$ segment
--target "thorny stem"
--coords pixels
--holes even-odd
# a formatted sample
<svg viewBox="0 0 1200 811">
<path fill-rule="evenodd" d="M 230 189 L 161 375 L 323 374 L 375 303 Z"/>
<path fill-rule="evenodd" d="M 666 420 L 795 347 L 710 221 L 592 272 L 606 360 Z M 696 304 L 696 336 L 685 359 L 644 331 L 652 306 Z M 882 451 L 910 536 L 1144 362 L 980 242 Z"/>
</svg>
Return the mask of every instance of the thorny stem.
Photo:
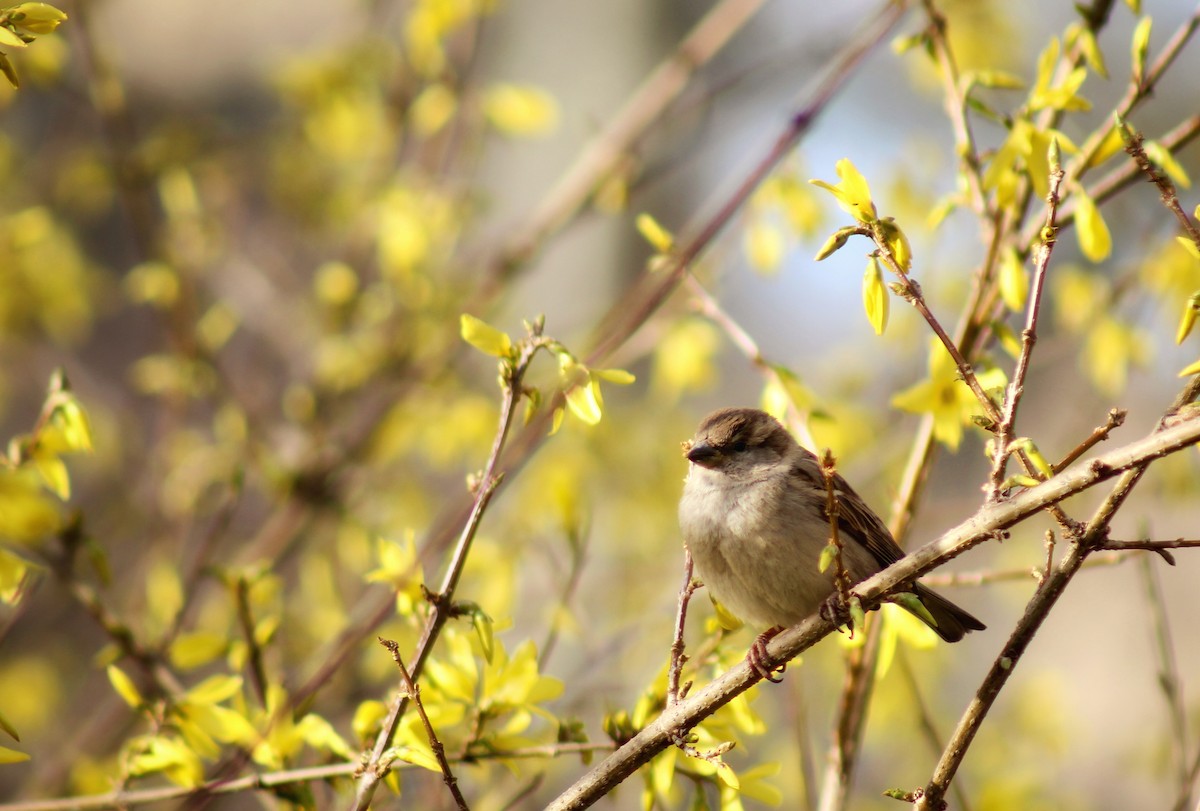
<svg viewBox="0 0 1200 811">
<path fill-rule="evenodd" d="M 453 611 L 453 596 L 473 540 L 484 513 L 501 479 L 497 472 L 499 461 L 522 394 L 522 380 L 533 358 L 549 341 L 540 335 L 540 325 L 533 325 L 528 339 L 522 342 L 517 358 L 501 360 L 503 395 L 498 426 L 487 462 L 476 487 L 475 498 L 438 591 L 430 599 L 432 610 L 428 616 L 413 659 L 411 674 L 413 679 L 419 679 L 433 646 Z M 408 702 L 407 693 L 401 692 L 394 699 L 387 718 L 363 767 L 354 805 L 356 811 L 366 811 L 380 781 L 386 774 L 385 752 L 390 745 Z"/>
<path fill-rule="evenodd" d="M 983 389 L 976 376 L 973 367 L 930 309 L 918 284 L 898 262 L 884 236 L 877 227 L 872 227 L 868 232 L 878 248 L 879 253 L 891 272 L 901 279 L 902 295 L 922 316 L 954 361 L 961 377 L 971 390 L 983 408 L 986 416 L 993 422 L 998 422 L 1000 416 L 996 404 Z"/>
<path fill-rule="evenodd" d="M 691 684 L 680 687 L 681 670 L 688 659 L 685 654 L 684 631 L 689 602 L 698 585 L 693 576 L 694 566 L 690 550 L 684 545 L 684 576 L 678 599 L 673 642 L 671 646 L 667 685 L 667 705 L 675 704 L 685 696 Z"/>
<path fill-rule="evenodd" d="M 1111 432 L 1124 423 L 1127 414 L 1126 410 L 1113 408 L 1109 411 L 1106 423 L 1096 428 L 1091 435 L 1073 449 L 1060 461 L 1052 466 L 1053 472 L 1057 474 L 1065 469 L 1098 443 L 1107 439 Z"/>
<path fill-rule="evenodd" d="M 843 545 L 839 533 L 840 504 L 836 484 L 836 459 L 828 448 L 820 456 L 819 467 L 826 491 L 826 513 L 830 528 L 829 546 L 833 549 L 833 577 L 835 589 L 839 600 L 844 607 L 849 608 L 849 598 L 850 578 L 845 567 L 843 555 Z"/>
<path fill-rule="evenodd" d="M 469 808 L 457 784 L 457 779 L 454 775 L 445 754 L 445 750 L 426 712 L 420 696 L 419 688 L 404 664 L 396 641 L 379 638 L 379 642 L 389 651 L 401 675 L 403 686 L 408 698 L 412 700 L 424 727 L 432 751 L 442 772 L 443 778 L 454 800 L 459 811 L 469 811 Z"/>
<path fill-rule="evenodd" d="M 1122 99 L 1115 105 L 1114 112 L 1124 119 L 1142 101 L 1151 95 L 1158 81 L 1182 51 L 1200 23 L 1200 6 L 1178 27 L 1153 63 L 1147 67 L 1141 82 L 1131 80 Z M 1083 144 L 1078 154 L 1067 168 L 1067 176 L 1077 182 L 1091 165 L 1110 131 L 1110 127 L 1095 131 Z"/>
<path fill-rule="evenodd" d="M 1009 639 L 997 657 L 961 718 L 934 771 L 930 781 L 915 804 L 916 811 L 940 811 L 945 808 L 944 796 L 992 705 L 1014 671 L 1019 660 L 1066 587 L 1093 550 L 1103 548 L 1111 521 L 1147 469 L 1152 460 L 1146 459 L 1132 465 L 1121 474 L 1117 482 L 1079 535 L 1071 538 L 1065 555 L 1033 595 Z M 1200 381 L 1193 379 L 1176 398 L 1150 440 L 1170 429 L 1163 427 L 1169 418 L 1200 394 Z"/>
<path fill-rule="evenodd" d="M 1060 199 L 1059 194 L 1064 175 L 1062 167 L 1057 159 L 1058 149 L 1054 146 L 1046 205 L 1046 216 L 1040 243 L 1034 254 L 1034 270 L 1022 339 L 1022 348 L 1005 398 L 1001 416 L 996 428 L 993 444 L 993 463 L 989 500 L 995 501 L 999 498 L 1014 431 L 1014 426 L 1033 349 L 1036 343 L 1039 313 L 1048 265 L 1056 240 L 1056 217 Z"/>
<path fill-rule="evenodd" d="M 1184 231 L 1196 247 L 1200 250 L 1200 231 L 1193 220 L 1183 209 L 1179 202 L 1176 190 L 1172 182 L 1149 158 L 1143 146 L 1143 135 L 1139 132 L 1132 132 L 1124 150 L 1131 156 L 1138 167 L 1159 189 L 1163 204 L 1173 213 Z"/>
</svg>

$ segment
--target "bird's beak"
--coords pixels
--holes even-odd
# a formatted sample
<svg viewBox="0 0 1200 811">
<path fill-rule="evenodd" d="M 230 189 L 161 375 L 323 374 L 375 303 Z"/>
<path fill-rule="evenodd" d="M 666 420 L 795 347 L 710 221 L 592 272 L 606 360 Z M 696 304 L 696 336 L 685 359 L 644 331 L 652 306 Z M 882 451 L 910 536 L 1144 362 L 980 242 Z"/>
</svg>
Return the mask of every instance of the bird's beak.
<svg viewBox="0 0 1200 811">
<path fill-rule="evenodd" d="M 712 467 L 720 456 L 720 452 L 705 442 L 694 442 L 686 454 L 689 461 L 696 464 L 707 467 Z"/>
</svg>

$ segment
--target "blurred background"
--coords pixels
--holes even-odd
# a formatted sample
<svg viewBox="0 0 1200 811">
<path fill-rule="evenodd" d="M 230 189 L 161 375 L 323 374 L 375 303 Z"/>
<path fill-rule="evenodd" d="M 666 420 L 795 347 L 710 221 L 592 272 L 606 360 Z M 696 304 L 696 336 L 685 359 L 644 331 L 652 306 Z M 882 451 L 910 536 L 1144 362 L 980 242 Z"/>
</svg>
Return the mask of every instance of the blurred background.
<svg viewBox="0 0 1200 811">
<path fill-rule="evenodd" d="M 6 802 L 108 791 L 130 767 L 137 738 L 171 732 L 170 713 L 137 712 L 118 696 L 104 667 L 116 663 L 160 709 L 213 674 L 247 674 L 256 644 L 265 658 L 253 678 L 298 697 L 357 753 L 371 737 L 362 702 L 388 699 L 396 677 L 376 633 L 414 647 L 421 606 L 386 608 L 417 581 L 396 562 L 413 549 L 428 584 L 439 583 L 469 495 L 466 479 L 487 461 L 500 401 L 494 361 L 461 343 L 458 317 L 465 311 L 518 338 L 534 316 L 580 360 L 655 279 L 635 218 L 644 211 L 684 243 L 731 197 L 842 53 L 887 12 L 881 3 L 485 0 L 164 3 L 145 0 L 80 0 L 58 30 L 8 54 L 22 87 L 0 89 L 0 418 L 6 439 L 33 430 L 53 370 L 61 366 L 91 422 L 93 453 L 69 456 L 71 489 L 48 533 L 8 529 L 0 543 L 30 568 L 0 611 L 0 708 L 30 760 L 0 766 L 0 795 Z M 510 733 L 526 745 L 554 743 L 570 722 L 603 743 L 603 718 L 634 709 L 665 668 L 683 560 L 674 513 L 686 465 L 678 449 L 710 407 L 780 403 L 780 394 L 683 286 L 601 365 L 635 373 L 628 387 L 603 382 L 604 419 L 592 426 L 570 414 L 537 454 L 511 471 L 475 541 L 457 597 L 479 605 L 509 655 L 531 640 L 562 692 Z M 894 216 L 913 244 L 913 272 L 943 324 L 954 325 L 986 249 L 976 216 L 960 206 L 934 227 L 930 213 L 959 189 L 955 145 L 935 68 L 919 47 L 900 54 L 893 45 L 927 26 L 916 3 L 851 72 L 798 147 L 703 252 L 694 275 L 722 309 L 794 383 L 792 415 L 880 514 L 887 516 L 921 419 L 891 401 L 928 374 L 928 327 L 896 296 L 886 333 L 876 336 L 860 304 L 865 241 L 814 262 L 828 234 L 852 221 L 809 177 L 836 183 L 836 161 L 849 157 L 868 180 L 879 214 Z M 1173 569 L 1152 555 L 1129 555 L 1081 573 L 1036 639 L 966 761 L 960 782 L 972 809 L 1169 807 L 1196 747 L 1197 670 L 1200 666 L 1194 555 L 1180 549 Z M 1200 287 L 1200 265 L 1174 242 L 1179 226 L 1141 180 L 1101 206 L 1114 248 L 1101 262 L 1087 258 L 1070 229 L 1059 239 L 1018 431 L 1057 461 L 1119 407 L 1129 416 L 1105 448 L 1145 435 L 1180 389 L 1177 371 L 1195 360 L 1195 341 L 1173 342 L 1184 299 Z M 1032 576 L 942 590 L 990 626 L 952 648 L 911 646 L 877 681 L 852 808 L 890 808 L 883 789 L 924 785 L 937 756 L 920 735 L 914 683 L 942 735 L 950 731 L 1037 585 Z M 843 642 L 828 640 L 756 695 L 729 762 L 741 773 L 779 763 L 760 796 L 803 807 L 805 756 L 822 765 L 841 678 Z M 572 207 L 543 218 L 550 193 L 692 28 L 716 7 L 729 10 L 729 37 Z M 1006 71 L 1032 87 L 1044 48 L 1079 17 L 1069 2 L 940 1 L 962 69 Z M 1110 78 L 1090 72 L 1080 92 L 1092 104 L 1057 125 L 1076 144 L 1107 120 L 1130 82 L 1130 41 L 1139 18 L 1151 16 L 1150 59 L 1197 10 L 1187 2 L 1145 0 L 1139 15 L 1117 2 L 1098 38 Z M 969 426 L 958 450 L 939 447 L 905 544 L 920 545 L 974 513 L 990 468 L 981 431 Z M 1198 521 L 1194 451 L 1158 463 L 1112 529 L 1119 539 L 1194 537 Z M 586 768 L 573 757 L 461 766 L 459 777 L 475 809 L 544 806 Z M 1199 112 L 1200 48 L 1188 45 L 1130 122 L 1154 140 Z M 958 572 L 1030 570 L 1044 564 L 1044 517 L 952 563 Z M 257 764 L 266 771 L 338 760 L 339 749 L 310 741 Z M 404 772 L 409 807 L 452 807 L 436 774 Z M 688 643 L 699 649 L 717 638 L 703 591 L 689 620 Z M 499 744 L 446 715 L 448 748 Z M 974 133 L 983 154 L 1004 144 L 1006 129 L 979 112 Z M 712 668 L 738 660 L 753 637 L 745 630 L 721 639 Z M 542 357 L 528 378 L 551 401 L 559 369 Z M 349 781 L 313 789 L 317 807 L 343 806 Z M 1011 112 L 1027 90 L 981 92 L 991 110 Z M 716 792 L 681 781 L 658 807 L 688 807 L 694 792 Z M 227 775 L 230 746 L 201 761 L 205 776 Z M 215 799 L 223 809 L 285 802 L 248 794 Z M 1176 153 L 1180 172 L 1196 176 L 1200 150 L 1193 142 Z M 644 784 L 631 779 L 612 807 L 634 807 Z M 1176 694 L 1160 689 L 1164 660 L 1183 674 Z M 1070 515 L 1086 520 L 1099 494 L 1070 502 Z M 240 605 L 255 615 L 255 643 L 242 639 Z M 155 770 L 127 788 L 179 781 Z M 1011 374 L 1012 358 L 995 347 L 987 357 Z M 1180 184 L 1184 211 L 1196 207 L 1194 189 Z M 1166 605 L 1169 639 L 1156 621 L 1156 605 Z M 248 687 L 232 708 L 256 704 Z"/>
</svg>

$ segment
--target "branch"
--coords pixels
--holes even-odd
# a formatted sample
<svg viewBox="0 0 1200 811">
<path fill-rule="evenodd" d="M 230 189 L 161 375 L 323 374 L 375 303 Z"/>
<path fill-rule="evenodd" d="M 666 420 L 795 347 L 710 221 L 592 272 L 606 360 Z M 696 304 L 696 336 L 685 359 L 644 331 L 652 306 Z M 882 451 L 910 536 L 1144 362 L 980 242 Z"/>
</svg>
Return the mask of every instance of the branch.
<svg viewBox="0 0 1200 811">
<path fill-rule="evenodd" d="M 478 302 L 489 300 L 504 289 L 516 270 L 524 265 L 549 236 L 562 228 L 582 209 L 600 183 L 617 171 L 638 142 L 679 96 L 697 70 L 717 54 L 759 9 L 765 0 L 723 0 L 706 14 L 679 44 L 672 53 L 657 66 L 605 128 L 590 141 L 558 182 L 542 199 L 526 221 L 504 245 L 489 265 L 488 276 L 477 292 L 475 306 L 465 310 L 473 312 L 483 309 Z"/>
<path fill-rule="evenodd" d="M 1098 508 L 1082 533 L 1072 539 L 1067 552 L 1052 572 L 1048 572 L 1029 602 L 1024 613 L 963 714 L 926 787 L 914 795 L 916 811 L 942 811 L 945 807 L 944 796 L 970 746 L 995 700 L 1015 670 L 1018 662 L 1053 607 L 1093 549 L 1102 548 L 1112 520 L 1152 461 L 1163 456 L 1163 447 L 1180 448 L 1173 443 L 1182 438 L 1179 429 L 1188 429 L 1195 435 L 1188 443 L 1200 441 L 1200 421 L 1194 418 L 1157 431 L 1148 437 L 1100 458 L 1075 467 L 1040 486 L 1019 495 L 1019 499 L 1076 473 L 1110 473 L 1107 466 L 1112 461 L 1120 460 L 1122 468 L 1118 482 Z M 1192 380 L 1172 405 L 1173 413 L 1196 396 L 1197 383 Z M 1139 460 L 1130 458 L 1130 450 L 1136 455 L 1150 451 Z"/>
<path fill-rule="evenodd" d="M 498 468 L 517 405 L 522 397 L 522 379 L 535 354 L 547 344 L 541 336 L 541 323 L 530 325 L 528 339 L 522 342 L 518 357 L 501 361 L 501 381 L 504 392 L 498 426 L 489 457 L 475 489 L 475 498 L 452 555 L 439 590 L 430 599 L 433 610 L 429 615 L 413 658 L 412 679 L 419 679 L 425 663 L 441 631 L 453 612 L 453 597 L 474 537 L 491 498 L 503 477 Z M 367 809 L 380 781 L 387 773 L 386 751 L 390 745 L 408 702 L 406 692 L 401 692 L 395 699 L 372 749 L 363 765 L 354 808 L 363 811 Z"/>
<path fill-rule="evenodd" d="M 1056 219 L 1060 198 L 1059 194 L 1064 174 L 1059 158 L 1059 150 L 1056 142 L 1051 146 L 1049 186 L 1046 201 L 1046 214 L 1040 242 L 1035 252 L 1035 263 L 1026 316 L 1026 322 L 1022 335 L 1022 345 L 1012 379 L 1009 384 L 993 442 L 993 463 L 989 499 L 993 501 L 998 500 L 1011 448 L 1015 422 L 1033 349 L 1036 342 L 1040 307 L 1047 269 L 1056 240 L 1057 225 Z"/>
<path fill-rule="evenodd" d="M 381 637 L 379 641 L 390 653 L 400 672 L 406 694 L 413 702 L 424 727 L 432 751 L 443 775 L 443 780 L 449 789 L 459 811 L 469 811 L 469 808 L 457 784 L 457 779 L 454 775 L 445 754 L 444 746 L 439 739 L 420 698 L 419 689 L 404 664 L 397 643 L 392 640 L 386 640 Z"/>
<path fill-rule="evenodd" d="M 645 293 L 637 290 L 613 307 L 600 339 L 584 362 L 591 366 L 603 361 L 648 320 L 674 291 L 696 258 L 709 246 L 778 163 L 792 151 L 863 61 L 888 34 L 904 13 L 904 4 L 887 0 L 877 13 L 869 17 L 870 23 L 832 59 L 832 66 L 812 92 L 809 101 L 791 114 L 788 123 L 763 156 L 713 214 L 705 218 L 699 228 L 671 254 L 669 265 L 660 273 L 665 277 Z"/>
<path fill-rule="evenodd" d="M 1126 126 L 1122 130 L 1123 135 L 1128 135 L 1125 150 L 1133 159 L 1139 169 L 1159 190 L 1162 202 L 1175 216 L 1181 227 L 1195 246 L 1200 250 L 1200 231 L 1192 219 L 1183 209 L 1179 202 L 1176 190 L 1172 182 L 1150 159 L 1146 152 L 1143 144 L 1144 138 L 1140 132 L 1134 132 Z"/>
<path fill-rule="evenodd" d="M 1175 655 L 1167 606 L 1157 572 L 1149 558 L 1143 557 L 1138 568 L 1145 583 L 1147 600 L 1151 616 L 1158 669 L 1158 683 L 1163 695 L 1170 723 L 1177 774 L 1181 791 L 1186 791 L 1190 785 L 1188 754 L 1188 720 L 1185 702 L 1182 694 L 1180 673 Z"/>
<path fill-rule="evenodd" d="M 671 648 L 667 684 L 667 704 L 675 704 L 686 695 L 691 686 L 690 682 L 681 687 L 680 682 L 682 669 L 688 658 L 685 654 L 684 631 L 688 607 L 691 597 L 698 586 L 693 577 L 694 566 L 690 551 L 685 544 L 684 551 L 684 576 L 678 599 L 673 642 Z"/>
<path fill-rule="evenodd" d="M 853 591 L 867 609 L 929 570 L 979 544 L 1041 510 L 1128 471 L 1138 471 L 1151 462 L 1200 442 L 1200 419 L 1190 419 L 1070 469 L 1038 486 L 1019 492 L 1006 501 L 984 506 L 975 515 L 876 575 L 856 585 Z M 661 715 L 547 806 L 554 811 L 588 808 L 670 744 L 673 729 L 693 727 L 758 682 L 761 678 L 745 659 L 684 701 L 666 708 Z M 834 630 L 830 621 L 816 614 L 777 635 L 768 643 L 763 664 L 767 667 L 787 662 Z"/>
</svg>

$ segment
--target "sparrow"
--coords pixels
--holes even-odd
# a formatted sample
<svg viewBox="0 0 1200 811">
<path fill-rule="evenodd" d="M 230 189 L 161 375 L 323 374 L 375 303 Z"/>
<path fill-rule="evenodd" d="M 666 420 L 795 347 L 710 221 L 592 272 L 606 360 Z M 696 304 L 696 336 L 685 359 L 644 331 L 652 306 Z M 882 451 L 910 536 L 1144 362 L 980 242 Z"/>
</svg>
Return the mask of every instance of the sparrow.
<svg viewBox="0 0 1200 811">
<path fill-rule="evenodd" d="M 748 659 L 760 676 L 776 681 L 762 664 L 766 642 L 785 627 L 796 624 L 819 609 L 834 593 L 834 566 L 819 571 L 819 557 L 831 539 L 827 489 L 816 456 L 800 446 L 778 421 L 762 410 L 726 407 L 709 414 L 683 448 L 690 465 L 679 506 L 679 524 L 697 574 L 714 599 L 742 620 L 765 629 L 751 648 Z M 832 478 L 838 505 L 837 532 L 842 546 L 842 565 L 852 585 L 873 575 L 905 556 L 884 523 L 839 474 Z M 909 588 L 925 611 L 899 603 L 929 626 L 946 642 L 957 642 L 969 631 L 986 629 L 980 620 L 917 582 Z"/>
</svg>

